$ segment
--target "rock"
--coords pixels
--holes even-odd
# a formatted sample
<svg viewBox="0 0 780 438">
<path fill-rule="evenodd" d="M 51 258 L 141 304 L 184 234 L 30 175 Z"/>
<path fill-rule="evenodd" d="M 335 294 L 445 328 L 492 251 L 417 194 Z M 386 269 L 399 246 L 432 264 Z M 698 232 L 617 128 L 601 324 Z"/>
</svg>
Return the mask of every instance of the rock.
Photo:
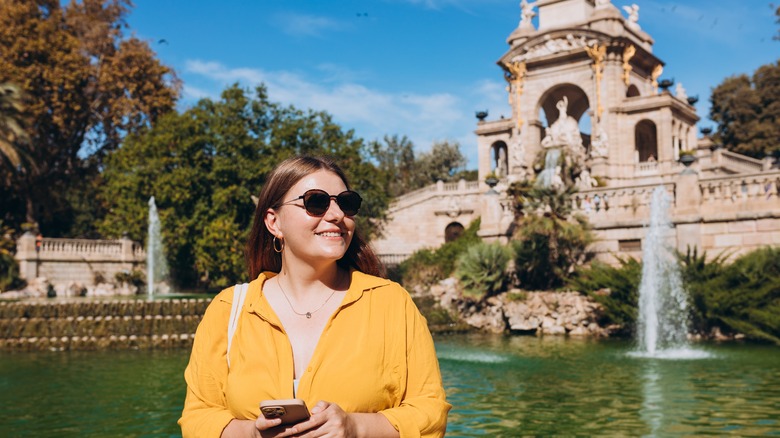
<svg viewBox="0 0 780 438">
<path fill-rule="evenodd" d="M 567 330 L 563 327 L 558 325 L 554 325 L 552 326 L 546 327 L 542 326 L 542 333 L 548 335 L 565 335 Z"/>
<path fill-rule="evenodd" d="M 503 310 L 501 307 L 485 307 L 479 312 L 475 312 L 467 317 L 465 319 L 466 323 L 476 328 L 493 333 L 503 333 L 506 329 Z"/>
<path fill-rule="evenodd" d="M 568 332 L 569 336 L 586 336 L 591 335 L 591 333 L 587 328 L 580 326 L 578 326 Z"/>
</svg>

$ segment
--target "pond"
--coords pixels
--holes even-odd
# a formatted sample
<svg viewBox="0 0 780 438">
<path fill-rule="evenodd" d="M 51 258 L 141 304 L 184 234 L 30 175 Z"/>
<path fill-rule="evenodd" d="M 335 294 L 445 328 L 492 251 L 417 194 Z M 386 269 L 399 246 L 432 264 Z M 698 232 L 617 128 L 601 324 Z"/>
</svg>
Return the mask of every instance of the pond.
<svg viewBox="0 0 780 438">
<path fill-rule="evenodd" d="M 437 336 L 436 340 L 444 381 L 452 405 L 447 437 L 543 435 L 621 435 L 634 436 L 749 435 L 780 436 L 780 349 L 770 346 L 746 344 L 699 344 L 695 347 L 709 357 L 683 360 L 650 359 L 631 356 L 632 345 L 626 341 L 472 335 Z M 179 436 L 178 420 L 184 395 L 182 372 L 188 358 L 188 350 L 162 351 L 121 351 L 99 352 L 5 353 L 0 356 L 1 429 L 4 436 Z"/>
</svg>

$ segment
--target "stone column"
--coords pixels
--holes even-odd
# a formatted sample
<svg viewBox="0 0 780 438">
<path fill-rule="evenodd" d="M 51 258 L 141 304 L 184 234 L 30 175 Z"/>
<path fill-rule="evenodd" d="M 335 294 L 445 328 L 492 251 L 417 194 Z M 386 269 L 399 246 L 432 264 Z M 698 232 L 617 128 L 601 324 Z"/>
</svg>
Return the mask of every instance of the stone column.
<svg viewBox="0 0 780 438">
<path fill-rule="evenodd" d="M 131 271 L 133 267 L 135 260 L 133 252 L 133 241 L 128 238 L 127 234 L 123 234 L 122 238 L 120 239 L 121 247 L 121 270 L 126 270 Z"/>
<path fill-rule="evenodd" d="M 36 250 L 36 237 L 32 232 L 27 231 L 18 239 L 15 257 L 19 264 L 19 274 L 22 279 L 31 280 L 37 277 L 38 259 L 38 254 Z"/>
</svg>

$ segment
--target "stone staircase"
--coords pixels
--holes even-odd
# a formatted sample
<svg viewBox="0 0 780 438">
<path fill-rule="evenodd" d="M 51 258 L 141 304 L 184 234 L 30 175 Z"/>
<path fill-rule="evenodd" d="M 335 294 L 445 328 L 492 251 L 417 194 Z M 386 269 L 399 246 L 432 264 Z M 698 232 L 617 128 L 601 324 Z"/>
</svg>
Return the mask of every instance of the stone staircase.
<svg viewBox="0 0 780 438">
<path fill-rule="evenodd" d="M 183 348 L 191 347 L 196 329 L 211 299 L 205 298 L 193 299 L 173 299 L 153 301 L 139 300 L 94 300 L 52 301 L 48 300 L 5 302 L 0 301 L 0 351 L 43 351 L 125 349 Z"/>
</svg>

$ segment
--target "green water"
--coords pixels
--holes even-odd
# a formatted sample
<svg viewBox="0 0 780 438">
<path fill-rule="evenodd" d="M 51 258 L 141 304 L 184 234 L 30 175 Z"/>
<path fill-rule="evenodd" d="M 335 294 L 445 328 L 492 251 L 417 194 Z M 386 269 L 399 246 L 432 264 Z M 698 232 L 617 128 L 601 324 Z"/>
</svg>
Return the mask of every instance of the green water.
<svg viewBox="0 0 780 438">
<path fill-rule="evenodd" d="M 570 339 L 473 335 L 437 336 L 437 348 L 449 400 L 454 406 L 449 418 L 448 436 L 596 435 L 605 436 L 758 436 L 780 436 L 780 349 L 768 346 L 735 344 L 700 344 L 696 348 L 709 354 L 710 358 L 685 360 L 642 359 L 629 356 L 631 345 L 623 341 L 602 341 Z M 188 358 L 188 350 L 158 351 L 19 353 L 0 355 L 0 432 L 4 436 L 179 436 L 177 421 L 184 395 L 182 372 Z"/>
</svg>

